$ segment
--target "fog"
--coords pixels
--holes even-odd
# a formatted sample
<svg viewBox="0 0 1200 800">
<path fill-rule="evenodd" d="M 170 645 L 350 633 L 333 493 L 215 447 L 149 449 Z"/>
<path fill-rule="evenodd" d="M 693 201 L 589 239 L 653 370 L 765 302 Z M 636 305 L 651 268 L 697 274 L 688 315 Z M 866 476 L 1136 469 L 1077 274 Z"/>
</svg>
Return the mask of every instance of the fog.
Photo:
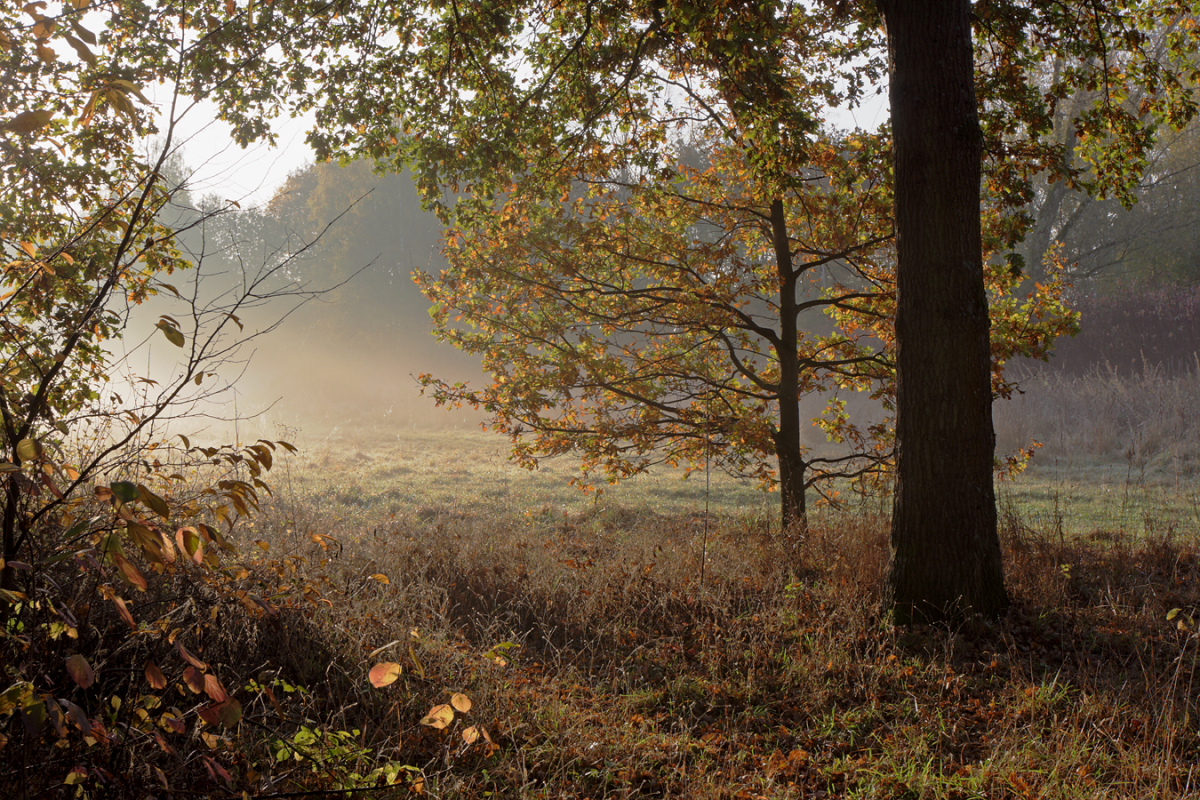
<svg viewBox="0 0 1200 800">
<path fill-rule="evenodd" d="M 484 380 L 476 360 L 432 337 L 428 301 L 411 280 L 414 269 L 437 274 L 445 265 L 440 251 L 441 225 L 431 213 L 422 210 L 410 175 L 375 175 L 367 163 L 344 166 L 322 164 L 295 171 L 266 206 L 241 211 L 213 198 L 182 195 L 175 211 L 183 250 L 196 261 L 204 295 L 211 297 L 236 286 L 264 267 L 278 270 L 266 288 L 283 291 L 285 296 L 239 315 L 247 336 L 265 330 L 219 370 L 232 387 L 205 405 L 205 414 L 226 419 L 240 418 L 243 429 L 265 436 L 320 434 L 340 428 L 392 426 L 416 429 L 476 428 L 484 417 L 478 412 L 437 408 L 430 397 L 422 396 L 415 376 L 427 372 L 449 381 Z M 1147 364 L 1193 371 L 1200 348 L 1200 291 L 1188 286 L 1100 295 L 1090 293 L 1078 285 L 1072 302 L 1086 312 L 1082 336 L 1059 343 L 1062 357 L 1051 361 L 1051 368 L 1077 374 L 1110 366 L 1130 373 Z M 148 340 L 151 348 L 134 350 L 133 372 L 165 382 L 181 352 L 152 330 L 159 314 L 178 314 L 179 301 L 161 296 L 136 313 L 128 343 Z M 805 413 L 814 417 L 825 397 L 807 399 Z M 880 410 L 868 402 L 858 413 L 873 419 Z M 814 430 L 807 444 L 819 447 L 821 436 Z M 195 276 L 179 276 L 180 288 Z"/>
<path fill-rule="evenodd" d="M 340 428 L 392 426 L 423 429 L 477 427 L 483 416 L 474 411 L 442 409 L 422 394 L 416 376 L 424 372 L 454 381 L 483 379 L 476 360 L 433 338 L 427 302 L 411 278 L 414 269 L 439 272 L 445 264 L 440 252 L 441 227 L 435 216 L 422 210 L 409 176 L 375 176 L 365 164 L 312 166 L 294 173 L 266 207 L 241 210 L 215 197 L 196 197 L 182 191 L 162 218 L 178 230 L 180 249 L 197 267 L 165 278 L 184 298 L 167 291 L 130 310 L 128 333 L 112 355 L 118 367 L 110 390 L 118 394 L 155 393 L 179 378 L 196 331 L 190 300 L 210 311 L 209 326 L 225 321 L 220 348 L 233 347 L 198 387 L 188 386 L 186 396 L 201 399 L 189 408 L 190 417 L 171 426 L 173 430 L 236 430 L 239 438 L 320 435 Z M 175 318 L 190 340 L 181 350 L 154 328 L 162 314 Z M 246 294 L 251 295 L 231 323 L 224 311 Z M 181 182 L 186 186 L 186 168 L 177 164 Z"/>
</svg>

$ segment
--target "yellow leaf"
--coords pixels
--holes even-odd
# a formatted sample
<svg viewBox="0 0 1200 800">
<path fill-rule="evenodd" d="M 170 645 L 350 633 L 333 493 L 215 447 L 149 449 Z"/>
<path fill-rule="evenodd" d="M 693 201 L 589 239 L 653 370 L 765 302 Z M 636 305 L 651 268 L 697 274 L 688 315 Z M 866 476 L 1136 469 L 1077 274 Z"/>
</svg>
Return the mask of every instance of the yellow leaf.
<svg viewBox="0 0 1200 800">
<path fill-rule="evenodd" d="M 71 21 L 71 27 L 78 36 L 81 39 L 88 44 L 95 46 L 97 43 L 97 38 L 93 32 L 84 27 L 76 21 Z"/>
<path fill-rule="evenodd" d="M 90 64 L 95 64 L 97 60 L 96 56 L 88 47 L 84 42 L 74 36 L 67 34 L 65 38 L 69 44 L 83 61 Z"/>
<path fill-rule="evenodd" d="M 21 460 L 27 462 L 34 461 L 40 458 L 44 452 L 41 443 L 34 439 L 22 439 L 17 444 L 16 451 Z"/>
<path fill-rule="evenodd" d="M 466 713 L 470 711 L 473 704 L 469 697 L 462 693 L 455 693 L 451 699 L 451 704 L 454 709 L 462 713 Z"/>
<path fill-rule="evenodd" d="M 369 576 L 374 580 L 386 585 L 390 584 L 391 582 L 387 575 L 382 573 L 377 573 Z"/>
<path fill-rule="evenodd" d="M 160 320 L 157 326 L 163 333 L 170 342 L 178 347 L 183 347 L 186 341 L 184 334 L 165 320 Z"/>
<path fill-rule="evenodd" d="M 433 707 L 425 717 L 420 720 L 420 724 L 437 729 L 445 729 L 454 720 L 454 709 L 448 704 L 440 704 Z"/>
<path fill-rule="evenodd" d="M 112 80 L 110 85 L 127 94 L 134 94 L 144 103 L 148 105 L 152 105 L 149 99 L 144 95 L 139 87 L 131 81 L 123 79 Z M 129 109 L 132 110 L 132 104 Z"/>
</svg>

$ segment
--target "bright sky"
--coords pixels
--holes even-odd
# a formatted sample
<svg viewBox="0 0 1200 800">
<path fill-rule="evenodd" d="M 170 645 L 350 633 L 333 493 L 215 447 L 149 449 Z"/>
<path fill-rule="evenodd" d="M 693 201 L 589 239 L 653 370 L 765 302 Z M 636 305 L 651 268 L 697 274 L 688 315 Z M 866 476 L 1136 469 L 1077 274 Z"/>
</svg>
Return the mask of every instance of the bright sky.
<svg viewBox="0 0 1200 800">
<path fill-rule="evenodd" d="M 215 119 L 215 108 L 206 102 L 184 113 L 176 127 L 175 146 L 182 152 L 184 164 L 193 172 L 188 187 L 195 196 L 216 195 L 223 199 L 236 201 L 243 207 L 266 204 L 289 175 L 313 160 L 313 153 L 305 142 L 306 119 L 281 120 L 275 127 L 280 139 L 276 148 L 261 144 L 243 150 L 232 139 L 228 125 Z M 169 109 L 169 88 L 160 87 L 151 97 L 164 111 Z"/>
<path fill-rule="evenodd" d="M 278 147 L 256 145 L 244 150 L 232 141 L 229 126 L 215 119 L 215 108 L 210 104 L 202 104 L 185 113 L 177 129 L 177 142 L 181 145 L 185 163 L 193 172 L 190 189 L 196 197 L 213 194 L 246 207 L 266 204 L 288 175 L 313 161 L 313 153 L 304 140 L 308 118 L 280 120 L 274 126 L 279 135 Z M 873 130 L 887 118 L 889 104 L 885 92 L 867 99 L 863 106 L 853 111 L 838 110 L 830 119 L 837 127 Z M 160 87 L 150 96 L 164 109 L 169 108 L 169 88 Z"/>
</svg>

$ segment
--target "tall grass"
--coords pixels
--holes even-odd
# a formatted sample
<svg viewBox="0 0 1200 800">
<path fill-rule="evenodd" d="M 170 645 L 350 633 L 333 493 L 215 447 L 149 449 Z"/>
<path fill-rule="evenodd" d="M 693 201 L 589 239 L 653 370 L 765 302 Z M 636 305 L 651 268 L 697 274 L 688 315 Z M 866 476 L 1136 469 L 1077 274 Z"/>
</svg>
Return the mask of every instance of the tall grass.
<svg viewBox="0 0 1200 800">
<path fill-rule="evenodd" d="M 1001 450 L 1013 449 L 1035 438 L 1044 445 L 1040 460 L 1063 459 L 1122 462 L 1163 471 L 1178 471 L 1191 477 L 1200 464 L 1200 365 L 1186 371 L 1174 372 L 1147 362 L 1138 371 L 1120 370 L 1108 364 L 1098 365 L 1079 375 L 1045 369 L 1029 369 L 1019 378 L 1023 393 L 995 405 L 995 423 Z"/>
<path fill-rule="evenodd" d="M 373 789 L 372 796 L 458 798 L 930 798 L 1185 798 L 1200 795 L 1200 546 L 1194 517 L 1164 510 L 1161 524 L 1134 527 L 1102 516 L 1081 535 L 1071 535 L 1067 498 L 1054 499 L 1055 514 L 1032 513 L 1016 494 L 1005 493 L 1001 535 L 1014 608 L 1001 621 L 899 630 L 890 625 L 880 598 L 887 555 L 886 500 L 816 513 L 807 537 L 786 536 L 772 523 L 774 504 L 735 481 L 718 481 L 707 499 L 703 483 L 661 474 L 605 494 L 588 496 L 563 488 L 569 461 L 532 474 L 510 467 L 497 441 L 476 435 L 373 431 L 329 437 L 286 466 L 261 514 L 241 528 L 240 555 L 224 579 L 270 600 L 274 614 L 202 586 L 163 584 L 138 597 L 138 607 L 177 602 L 176 620 L 246 708 L 237 727 L 220 731 L 191 718 L 172 751 L 136 749 L 133 737 L 89 759 L 123 778 L 107 796 L 150 795 L 159 770 L 202 793 L 277 796 L 363 786 L 361 776 L 387 764 L 400 783 Z M 1152 373 L 1140 384 L 1109 370 L 1072 378 L 1033 374 L 1005 435 L 1041 435 L 1048 444 L 1041 458 L 1071 459 L 1065 471 L 1120 467 L 1132 483 L 1183 461 L 1199 445 L 1185 413 L 1200 379 Z M 78 755 L 33 737 L 13 738 L 0 765 L 0 796 L 49 796 Z M 145 631 L 138 649 L 102 648 L 104 671 L 138 683 L 146 649 L 168 651 L 172 632 Z M 106 606 L 92 608 L 86 635 L 105 641 L 125 624 Z M 383 660 L 403 667 L 397 682 L 374 689 L 368 671 Z M 430 711 L 461 695 L 453 721 L 443 727 L 425 724 Z M 217 754 L 232 774 L 228 786 L 203 770 L 201 753 Z M 44 672 L 61 672 L 62 651 L 50 649 Z"/>
</svg>

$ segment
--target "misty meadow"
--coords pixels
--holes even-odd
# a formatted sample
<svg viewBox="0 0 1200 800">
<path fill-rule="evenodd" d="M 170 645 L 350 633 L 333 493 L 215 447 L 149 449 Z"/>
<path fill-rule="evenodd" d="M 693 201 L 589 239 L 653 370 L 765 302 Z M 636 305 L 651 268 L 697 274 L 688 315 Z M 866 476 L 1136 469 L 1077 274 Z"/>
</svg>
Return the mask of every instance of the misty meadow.
<svg viewBox="0 0 1200 800">
<path fill-rule="evenodd" d="M 0 488 L 0 797 L 429 798 L 1182 798 L 1200 795 L 1200 422 L 1200 136 L 1194 3 L 888 0 L 865 3 L 654 0 L 320 3 L 197 0 L 170 4 L 100 2 L 29 3 L 0 12 Z M 302 130 L 313 157 L 254 203 L 197 153 L 217 139 L 234 148 L 271 145 Z"/>
</svg>

